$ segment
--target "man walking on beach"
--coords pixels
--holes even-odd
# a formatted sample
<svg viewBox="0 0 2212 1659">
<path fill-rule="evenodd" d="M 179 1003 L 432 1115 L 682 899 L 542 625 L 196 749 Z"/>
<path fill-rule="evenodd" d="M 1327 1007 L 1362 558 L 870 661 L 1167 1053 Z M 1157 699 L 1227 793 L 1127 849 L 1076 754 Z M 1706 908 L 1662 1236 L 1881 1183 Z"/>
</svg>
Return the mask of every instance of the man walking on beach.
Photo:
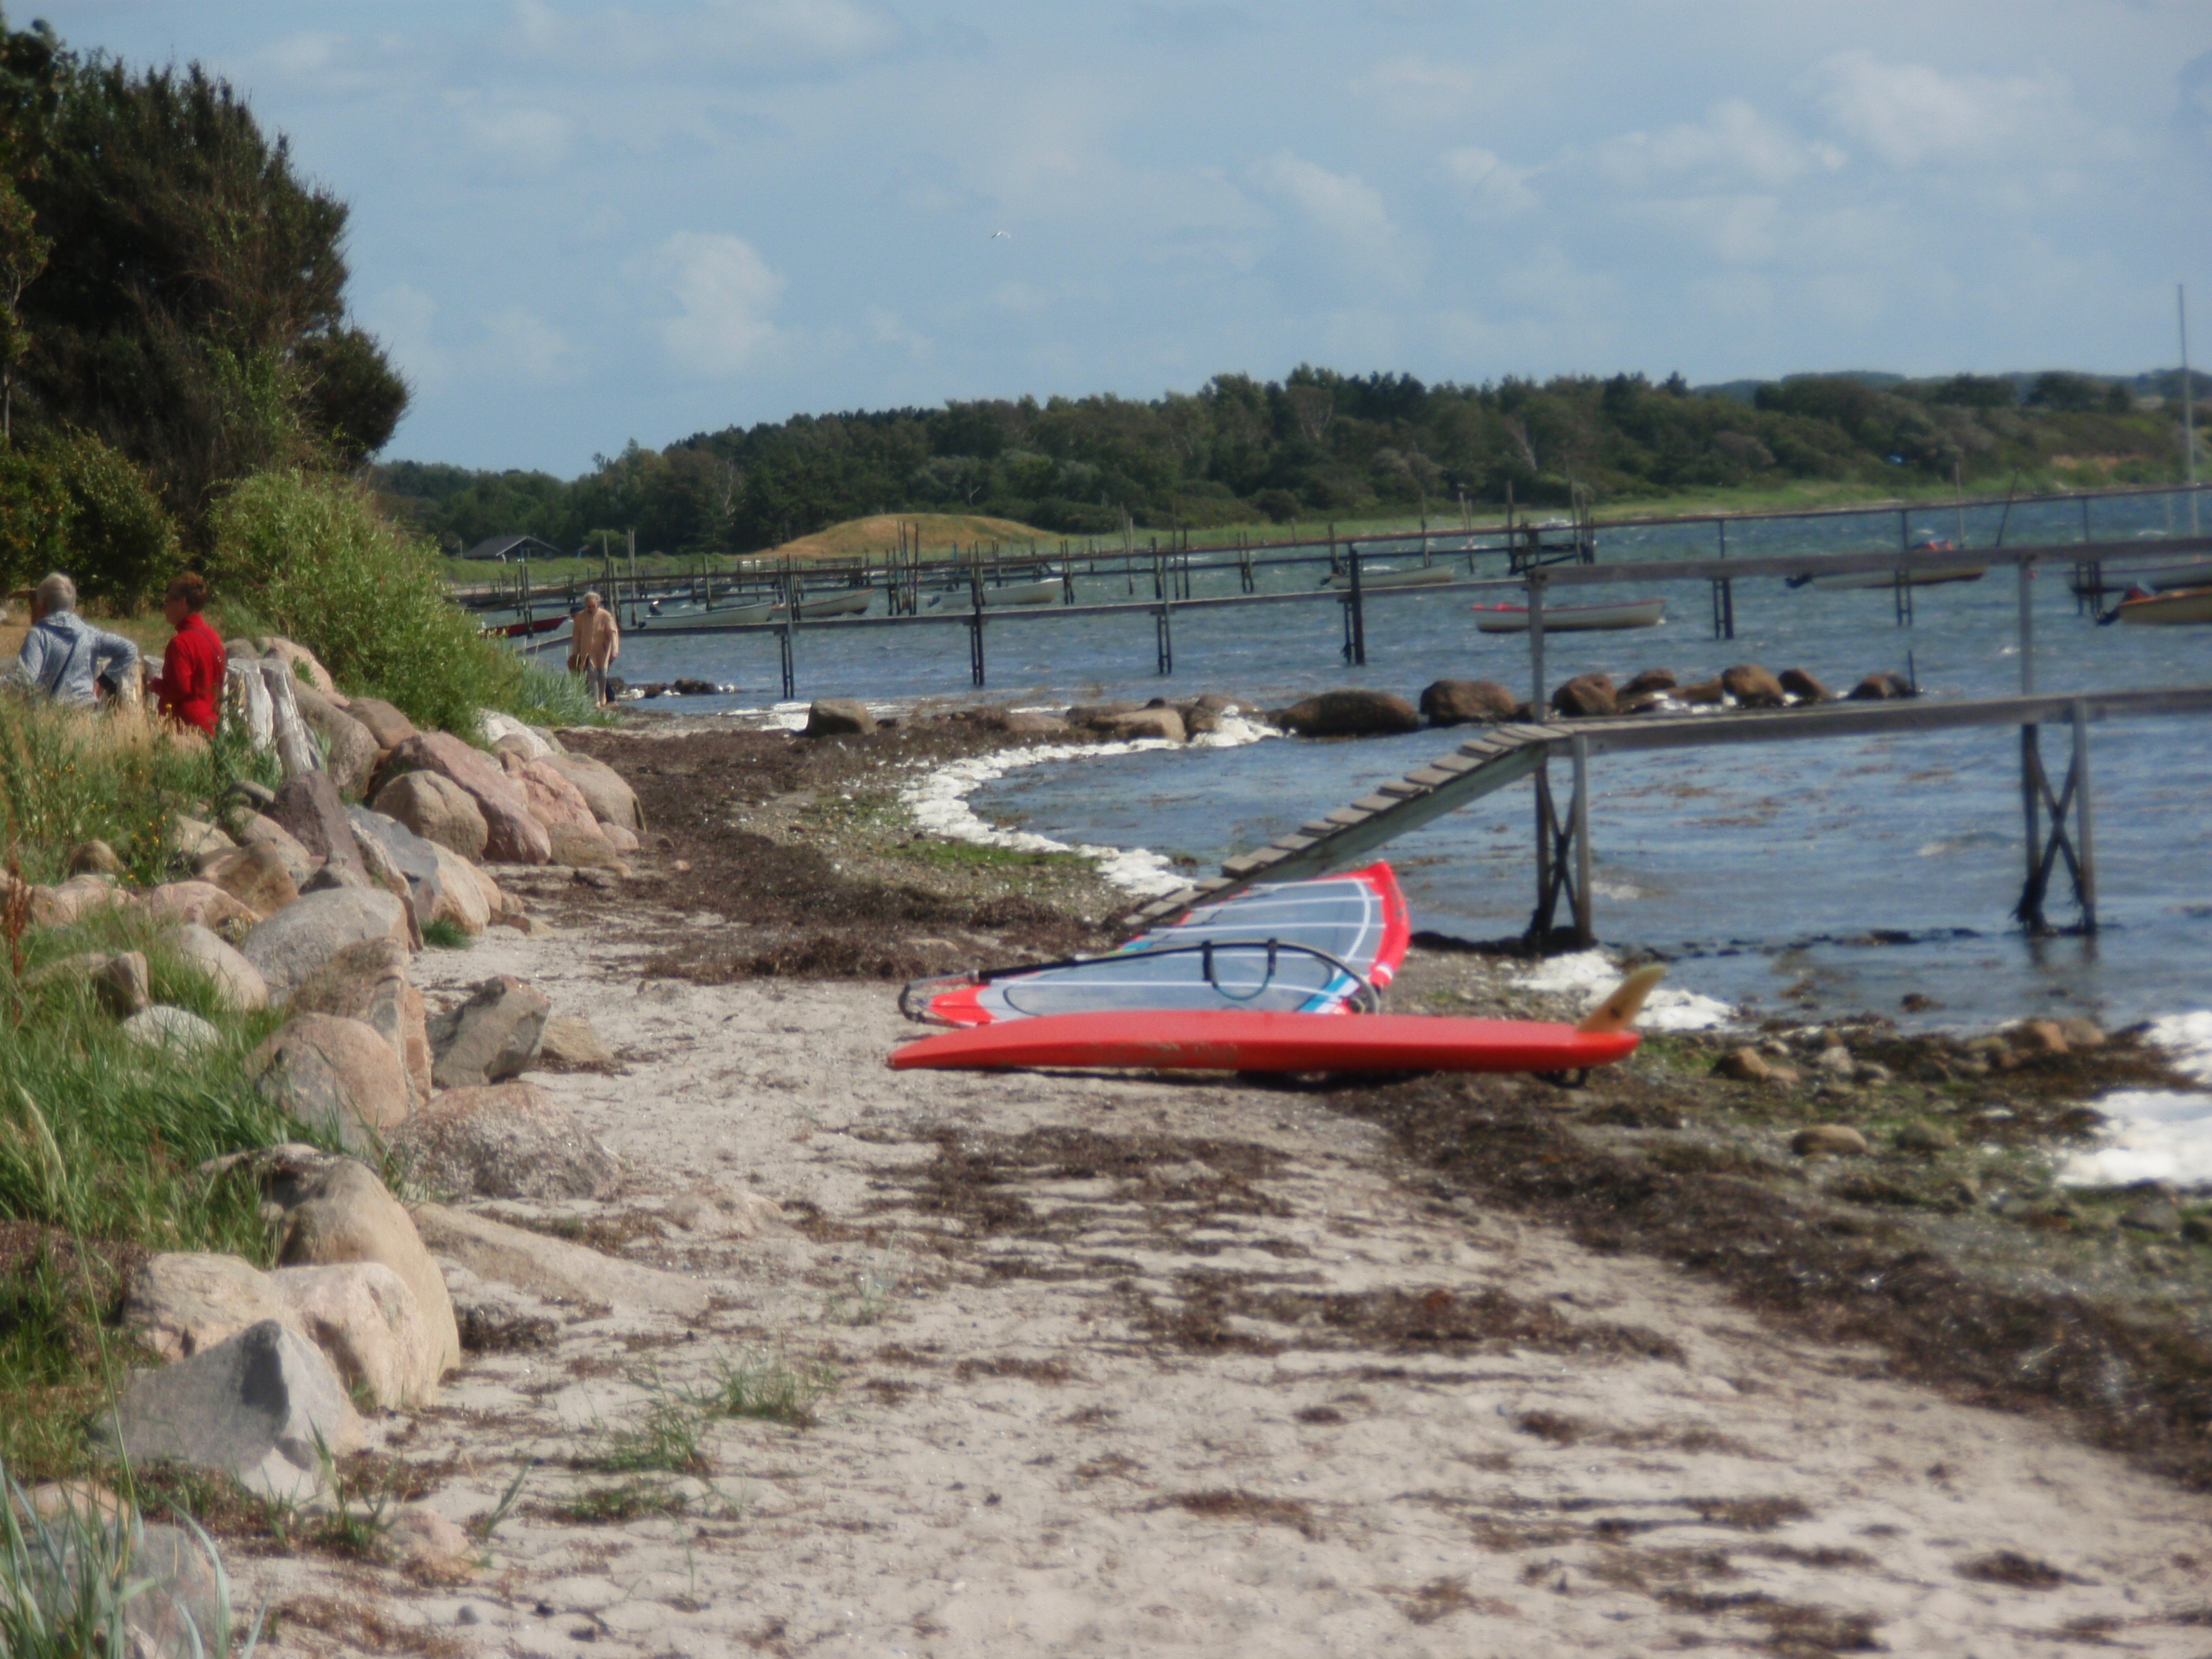
<svg viewBox="0 0 2212 1659">
<path fill-rule="evenodd" d="M 620 632 L 615 614 L 602 605 L 601 597 L 595 590 L 584 595 L 583 607 L 574 617 L 568 665 L 572 672 L 580 670 L 586 677 L 596 706 L 604 707 L 608 703 L 607 682 L 609 672 L 620 653 Z"/>
<path fill-rule="evenodd" d="M 36 691 L 64 706 L 92 707 L 98 702 L 100 682 L 118 686 L 139 662 L 139 651 L 132 641 L 94 628 L 76 613 L 77 590 L 71 578 L 56 571 L 41 580 L 34 590 L 32 605 L 33 626 L 21 648 L 11 683 L 22 689 Z"/>
</svg>

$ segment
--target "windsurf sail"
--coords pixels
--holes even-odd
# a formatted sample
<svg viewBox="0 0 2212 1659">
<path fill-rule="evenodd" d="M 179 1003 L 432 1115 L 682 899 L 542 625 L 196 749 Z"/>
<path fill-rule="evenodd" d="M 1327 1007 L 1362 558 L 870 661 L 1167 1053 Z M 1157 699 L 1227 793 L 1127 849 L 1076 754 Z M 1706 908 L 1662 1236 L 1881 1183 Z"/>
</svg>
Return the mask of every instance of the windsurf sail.
<svg viewBox="0 0 2212 1659">
<path fill-rule="evenodd" d="M 901 1007 L 912 1018 L 939 1024 L 972 1027 L 1036 1017 L 1096 1012 L 1237 1010 L 1329 1014 L 1358 1005 L 1374 1012 L 1376 989 L 1388 984 L 1402 962 L 1410 939 L 1409 912 L 1389 864 L 1379 862 L 1363 869 L 1313 880 L 1253 886 L 1220 902 L 1194 907 L 1173 924 L 1138 936 L 1117 951 L 1101 957 L 985 970 L 910 982 L 901 994 Z"/>
</svg>

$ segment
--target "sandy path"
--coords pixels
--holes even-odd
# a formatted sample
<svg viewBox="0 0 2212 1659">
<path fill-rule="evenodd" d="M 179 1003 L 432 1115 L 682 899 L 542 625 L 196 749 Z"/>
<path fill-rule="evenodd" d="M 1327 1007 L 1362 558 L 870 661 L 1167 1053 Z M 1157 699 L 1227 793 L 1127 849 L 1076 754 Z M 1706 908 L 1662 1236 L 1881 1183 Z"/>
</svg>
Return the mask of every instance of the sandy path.
<svg viewBox="0 0 2212 1659">
<path fill-rule="evenodd" d="M 431 1503 L 461 1519 L 489 1509 L 522 1458 L 540 1458 L 487 1575 L 459 1591 L 377 1583 L 454 1652 L 892 1655 L 1653 1654 L 1705 1645 L 1790 1653 L 2051 1654 L 2079 1642 L 2176 1656 L 2212 1650 L 2212 1633 L 2176 1620 L 2210 1602 L 2212 1506 L 2027 1419 L 1973 1410 L 1877 1379 L 1872 1359 L 1778 1336 L 1674 1272 L 1486 1213 L 1401 1166 L 1380 1133 L 1288 1092 L 1139 1079 L 891 1074 L 881 1060 L 905 1026 L 884 988 L 814 983 L 637 984 L 625 955 L 566 933 L 420 958 L 429 995 L 499 970 L 526 976 L 624 1054 L 625 1074 L 540 1078 L 634 1166 L 640 1197 L 608 1214 L 702 1194 L 629 1250 L 705 1277 L 718 1299 L 705 1318 L 569 1312 L 555 1350 L 477 1357 L 394 1449 L 459 1467 Z M 840 1379 L 810 1428 L 736 1419 L 707 1427 L 709 1478 L 642 1477 L 690 1498 L 686 1512 L 584 1525 L 550 1511 L 627 1478 L 572 1471 L 592 1431 L 641 1420 L 649 1364 L 664 1390 L 710 1378 L 718 1358 L 774 1353 L 834 1364 Z M 2050 1564 L 2064 1577 L 2040 1589 L 1962 1575 L 1961 1566 L 2008 1551 Z M 743 1194 L 777 1200 L 788 1219 L 748 1236 Z"/>
</svg>

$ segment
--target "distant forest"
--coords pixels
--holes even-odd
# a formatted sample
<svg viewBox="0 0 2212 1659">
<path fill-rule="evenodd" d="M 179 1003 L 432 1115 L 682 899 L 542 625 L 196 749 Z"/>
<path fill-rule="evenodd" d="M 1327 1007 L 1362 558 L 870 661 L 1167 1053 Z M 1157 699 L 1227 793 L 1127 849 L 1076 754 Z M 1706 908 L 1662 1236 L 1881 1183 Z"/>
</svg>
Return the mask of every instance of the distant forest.
<svg viewBox="0 0 2212 1659">
<path fill-rule="evenodd" d="M 1966 480 L 1996 488 L 2014 476 L 2150 483 L 2177 476 L 2182 461 L 2178 373 L 2120 380 L 2066 373 L 1911 381 L 1875 373 L 1826 375 L 1692 389 L 1678 374 L 1656 385 L 1639 374 L 1430 386 L 1406 374 L 1353 377 L 1304 366 L 1279 383 L 1224 374 L 1191 395 L 951 402 L 945 407 L 817 416 L 696 434 L 657 452 L 633 444 L 573 482 L 536 471 L 491 472 L 406 460 L 377 465 L 371 477 L 390 508 L 455 553 L 496 534 L 528 533 L 567 550 L 635 527 L 641 551 L 750 551 L 872 513 L 988 513 L 1072 536 L 1116 533 L 1123 514 L 1146 530 L 1419 513 L 1455 519 L 1462 496 L 1488 514 L 1507 499 L 1546 508 L 1703 490 L 1817 479 L 1900 488 Z M 2212 377 L 2192 377 L 2201 400 Z"/>
</svg>

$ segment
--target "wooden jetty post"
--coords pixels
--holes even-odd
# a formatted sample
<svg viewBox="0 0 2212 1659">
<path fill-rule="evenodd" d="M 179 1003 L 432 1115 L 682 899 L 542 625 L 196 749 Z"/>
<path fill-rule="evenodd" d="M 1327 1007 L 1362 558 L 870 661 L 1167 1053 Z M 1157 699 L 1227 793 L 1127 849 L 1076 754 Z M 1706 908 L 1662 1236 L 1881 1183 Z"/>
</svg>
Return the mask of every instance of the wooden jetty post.
<svg viewBox="0 0 2212 1659">
<path fill-rule="evenodd" d="M 1712 581 L 1714 638 L 1732 641 L 1735 637 L 1735 624 L 1732 578 L 1720 577 Z M 1726 518 L 1716 518 L 1718 537 L 1718 557 L 1723 560 L 1728 558 Z"/>
<path fill-rule="evenodd" d="M 980 689 L 986 684 L 986 665 L 984 640 L 984 607 L 981 586 L 979 577 L 971 585 L 971 611 L 968 624 L 970 636 L 970 659 L 971 684 Z"/>
<path fill-rule="evenodd" d="M 1364 630 L 1364 605 L 1360 554 L 1356 543 L 1346 541 L 1346 554 L 1349 574 L 1348 598 L 1345 600 L 1343 656 L 1347 662 L 1356 666 L 1364 666 L 1367 661 Z"/>
</svg>

